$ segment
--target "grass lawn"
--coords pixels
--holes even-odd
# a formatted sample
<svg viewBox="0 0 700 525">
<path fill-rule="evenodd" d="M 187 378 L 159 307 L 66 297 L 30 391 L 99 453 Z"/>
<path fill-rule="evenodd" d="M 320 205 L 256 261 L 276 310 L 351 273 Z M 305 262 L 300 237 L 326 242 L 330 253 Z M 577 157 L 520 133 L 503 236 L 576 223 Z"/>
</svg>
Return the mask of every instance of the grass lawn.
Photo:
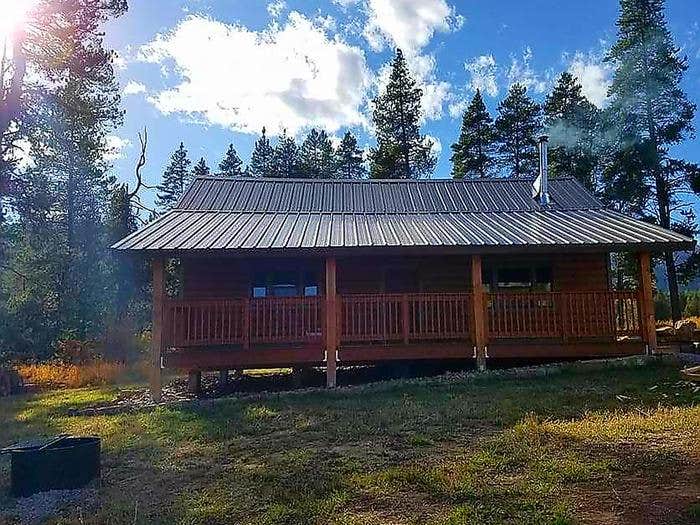
<svg viewBox="0 0 700 525">
<path fill-rule="evenodd" d="M 468 381 L 426 380 L 419 384 L 395 384 L 390 387 L 275 395 L 254 399 L 231 399 L 113 415 L 74 416 L 74 409 L 108 401 L 118 393 L 115 388 L 64 390 L 0 401 L 0 445 L 6 445 L 25 436 L 66 432 L 103 436 L 103 476 L 98 498 L 86 508 L 67 508 L 52 523 L 276 524 L 521 523 L 700 523 L 700 393 L 681 380 L 676 366 L 657 364 L 644 367 L 568 373 L 532 379 L 484 378 Z M 0 470 L 0 523 L 8 520 L 12 500 L 7 496 L 8 462 L 2 459 Z"/>
</svg>

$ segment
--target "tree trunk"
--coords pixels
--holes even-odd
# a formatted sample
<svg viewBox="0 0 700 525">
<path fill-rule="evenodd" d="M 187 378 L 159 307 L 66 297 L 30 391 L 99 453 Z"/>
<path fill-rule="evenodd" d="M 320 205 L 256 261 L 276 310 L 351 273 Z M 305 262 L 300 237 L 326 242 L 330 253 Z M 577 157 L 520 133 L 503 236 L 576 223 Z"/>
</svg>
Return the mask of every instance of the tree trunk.
<svg viewBox="0 0 700 525">
<path fill-rule="evenodd" d="M 681 319 L 681 310 L 679 290 L 677 274 L 673 252 L 667 250 L 664 255 L 669 291 L 672 320 L 675 322 Z"/>
<path fill-rule="evenodd" d="M 669 290 L 669 295 L 672 319 L 675 322 L 681 319 L 681 312 L 678 280 L 673 251 L 668 251 L 664 253 L 664 259 Z M 670 229 L 671 224 L 670 207 L 670 193 L 668 183 L 662 173 L 657 173 L 655 179 L 657 203 L 658 207 L 660 225 L 665 228 Z"/>
</svg>

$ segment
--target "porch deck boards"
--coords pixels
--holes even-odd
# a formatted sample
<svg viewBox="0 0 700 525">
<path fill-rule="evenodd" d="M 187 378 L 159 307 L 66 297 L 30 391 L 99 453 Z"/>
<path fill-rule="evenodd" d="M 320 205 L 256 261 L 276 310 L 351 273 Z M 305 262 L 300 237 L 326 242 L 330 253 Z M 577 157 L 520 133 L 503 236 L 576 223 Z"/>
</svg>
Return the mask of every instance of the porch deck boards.
<svg viewBox="0 0 700 525">
<path fill-rule="evenodd" d="M 187 370 L 211 370 L 241 368 L 256 368 L 302 366 L 323 366 L 325 362 L 325 351 L 320 347 L 292 345 L 281 347 L 254 347 L 247 349 L 236 346 L 213 349 L 203 348 L 188 348 L 166 353 L 163 358 L 164 367 Z M 565 343 L 549 340 L 516 342 L 510 341 L 494 341 L 488 348 L 488 356 L 492 359 L 516 359 L 527 358 L 536 359 L 614 357 L 644 354 L 645 344 L 640 340 L 606 341 L 585 341 Z M 473 346 L 469 342 L 424 343 L 420 342 L 412 344 L 352 344 L 338 348 L 338 365 L 355 365 L 391 361 L 457 360 L 471 361 L 475 359 Z"/>
</svg>

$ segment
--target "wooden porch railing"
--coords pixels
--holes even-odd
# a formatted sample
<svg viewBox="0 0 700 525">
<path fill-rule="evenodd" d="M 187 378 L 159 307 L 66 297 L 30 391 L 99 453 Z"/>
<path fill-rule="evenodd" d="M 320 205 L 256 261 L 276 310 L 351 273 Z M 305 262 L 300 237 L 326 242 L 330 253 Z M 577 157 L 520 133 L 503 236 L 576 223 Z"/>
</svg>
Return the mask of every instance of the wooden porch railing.
<svg viewBox="0 0 700 525">
<path fill-rule="evenodd" d="M 322 344 L 325 327 L 325 297 L 271 298 L 203 300 L 169 300 L 164 303 L 164 335 L 166 347 L 185 347 L 215 345 L 241 345 L 244 349 L 251 345 L 278 344 Z M 640 297 L 637 292 L 613 291 L 594 292 L 485 293 L 486 333 L 488 340 L 505 339 L 558 339 L 564 341 L 579 339 L 613 339 L 622 336 L 641 336 L 641 318 Z M 370 343 L 409 343 L 423 341 L 465 341 L 473 344 L 474 328 L 473 293 L 412 293 L 406 294 L 355 294 L 338 296 L 337 321 L 339 344 Z"/>
<path fill-rule="evenodd" d="M 470 339 L 472 331 L 471 293 L 420 293 L 418 294 L 354 294 L 341 296 L 339 312 L 340 322 L 340 343 L 377 342 L 382 343 L 401 342 L 406 343 L 419 340 L 441 340 Z"/>
<path fill-rule="evenodd" d="M 497 293 L 487 294 L 487 305 L 488 334 L 491 339 L 507 338 L 559 338 L 565 340 L 587 338 L 614 338 L 622 336 L 641 336 L 641 314 L 639 293 L 630 291 L 597 291 L 593 292 Z"/>
<path fill-rule="evenodd" d="M 250 344 L 321 342 L 323 328 L 323 310 L 324 302 L 322 297 L 292 297 L 290 298 L 266 298 L 219 300 L 167 300 L 164 305 L 164 329 L 165 345 L 171 347 L 181 347 L 236 344 L 247 348 Z"/>
</svg>

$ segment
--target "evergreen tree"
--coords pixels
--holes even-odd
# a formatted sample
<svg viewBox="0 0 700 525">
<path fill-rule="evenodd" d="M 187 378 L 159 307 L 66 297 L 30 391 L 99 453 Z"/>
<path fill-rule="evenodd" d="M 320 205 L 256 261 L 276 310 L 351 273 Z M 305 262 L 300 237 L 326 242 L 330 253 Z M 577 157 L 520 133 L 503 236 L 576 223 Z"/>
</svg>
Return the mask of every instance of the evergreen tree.
<svg viewBox="0 0 700 525">
<path fill-rule="evenodd" d="M 391 64 L 391 71 L 388 83 L 383 92 L 373 100 L 373 118 L 377 139 L 377 147 L 370 151 L 371 174 L 372 178 L 389 178 L 402 179 L 418 178 L 431 175 L 437 161 L 432 151 L 432 142 L 420 133 L 421 104 L 422 92 L 410 72 L 406 61 L 401 50 L 397 48 L 396 55 Z"/>
<path fill-rule="evenodd" d="M 0 347 L 11 348 L 20 353 L 46 356 L 51 353 L 56 342 L 63 337 L 86 338 L 100 336 L 108 306 L 107 287 L 107 251 L 105 231 L 105 211 L 112 179 L 108 172 L 106 136 L 121 124 L 120 89 L 114 75 L 112 52 L 104 47 L 102 24 L 126 11 L 126 1 L 92 2 L 66 0 L 30 10 L 25 31 L 14 42 L 0 69 L 0 178 L 0 207 L 10 205 L 12 224 L 0 224 L 1 233 L 11 232 L 0 270 L 0 300 L 4 303 L 2 313 L 11 317 L 9 333 L 0 328 Z M 20 139 L 30 144 L 31 165 L 22 167 L 16 161 L 16 144 Z M 9 200 L 5 191 L 12 189 Z"/>
<path fill-rule="evenodd" d="M 206 160 L 202 157 L 195 165 L 193 169 L 193 177 L 204 177 L 210 175 L 210 169 L 206 163 Z"/>
<path fill-rule="evenodd" d="M 498 116 L 495 122 L 497 138 L 497 150 L 501 167 L 507 170 L 508 174 L 514 177 L 531 176 L 536 174 L 538 167 L 538 149 L 537 140 L 542 128 L 540 115 L 541 111 L 540 106 L 528 97 L 525 85 L 515 83 L 509 90 L 508 95 L 498 106 Z"/>
<path fill-rule="evenodd" d="M 179 146 L 171 156 L 171 161 L 164 172 L 162 181 L 158 188 L 156 199 L 156 206 L 162 210 L 167 210 L 174 206 L 182 195 L 187 186 L 192 179 L 192 175 L 189 169 L 191 162 L 188 158 L 188 153 L 182 141 Z"/>
<path fill-rule="evenodd" d="M 343 179 L 360 179 L 366 177 L 366 169 L 364 164 L 363 153 L 358 147 L 356 137 L 348 130 L 344 135 L 336 151 L 336 177 Z"/>
<path fill-rule="evenodd" d="M 126 184 L 120 184 L 113 189 L 107 211 L 106 224 L 107 244 L 112 245 L 137 230 L 136 217 L 132 209 L 128 194 L 128 188 Z M 110 260 L 110 269 L 113 300 L 113 314 L 115 318 L 120 319 L 126 316 L 129 304 L 136 290 L 134 277 L 136 263 L 135 259 L 122 257 L 112 253 Z"/>
<path fill-rule="evenodd" d="M 261 137 L 256 142 L 252 154 L 250 164 L 248 167 L 250 176 L 257 177 L 274 177 L 274 151 L 266 135 L 266 130 L 263 126 Z"/>
<path fill-rule="evenodd" d="M 229 144 L 227 151 L 223 159 L 219 165 L 220 174 L 232 177 L 243 176 L 242 162 L 235 149 L 233 144 Z"/>
<path fill-rule="evenodd" d="M 486 177 L 491 173 L 494 160 L 495 128 L 491 117 L 483 101 L 480 91 L 478 89 L 463 116 L 459 140 L 451 146 L 453 153 L 451 160 L 453 164 L 452 177 L 460 179 L 466 177 Z"/>
<path fill-rule="evenodd" d="M 284 129 L 282 134 L 279 138 L 274 150 L 273 161 L 273 172 L 275 177 L 282 178 L 294 178 L 299 176 L 300 167 L 299 166 L 299 152 L 294 138 L 287 135 Z"/>
<path fill-rule="evenodd" d="M 327 179 L 336 177 L 335 170 L 335 153 L 330 139 L 324 130 L 319 131 L 313 128 L 304 140 L 301 146 L 299 156 L 300 175 L 305 178 Z"/>
<path fill-rule="evenodd" d="M 599 129 L 600 112 L 582 93 L 582 88 L 578 80 L 568 72 L 564 72 L 560 76 L 553 90 L 548 96 L 544 105 L 545 125 L 550 138 L 549 161 L 550 171 L 553 177 L 560 176 L 573 176 L 590 190 L 595 190 L 595 171 L 598 163 L 597 140 Z"/>
<path fill-rule="evenodd" d="M 678 226 L 671 212 L 689 208 L 681 203 L 680 193 L 691 190 L 695 166 L 669 158 L 668 149 L 693 133 L 692 121 L 696 108 L 687 98 L 680 86 L 683 74 L 687 68 L 687 60 L 679 54 L 665 20 L 663 0 L 621 0 L 617 40 L 605 59 L 616 67 L 609 91 L 611 121 L 626 126 L 618 135 L 628 135 L 641 153 L 639 160 L 643 169 L 637 172 L 637 185 L 650 187 L 650 208 L 655 214 L 659 224 L 666 228 Z M 676 263 L 670 250 L 664 257 L 668 281 L 673 319 L 678 320 L 681 314 Z"/>
</svg>

